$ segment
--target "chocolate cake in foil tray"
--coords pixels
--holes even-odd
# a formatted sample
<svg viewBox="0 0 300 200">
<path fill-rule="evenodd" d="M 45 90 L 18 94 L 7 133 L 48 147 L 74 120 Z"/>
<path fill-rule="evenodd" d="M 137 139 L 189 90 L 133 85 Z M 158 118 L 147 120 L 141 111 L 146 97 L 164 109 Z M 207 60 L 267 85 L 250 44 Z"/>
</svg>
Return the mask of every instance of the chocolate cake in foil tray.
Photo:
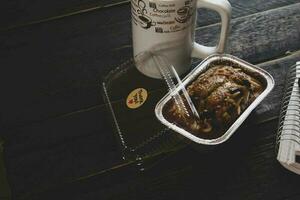
<svg viewBox="0 0 300 200">
<path fill-rule="evenodd" d="M 177 87 L 176 92 L 181 92 L 180 87 L 185 87 L 194 104 L 199 115 L 199 119 L 188 114 L 185 109 L 181 109 L 175 102 L 170 92 L 156 105 L 156 115 L 161 122 L 175 131 L 198 143 L 212 145 L 221 143 L 227 140 L 246 118 L 251 112 L 266 96 L 272 89 L 274 85 L 274 80 L 268 73 L 261 69 L 232 56 L 228 55 L 213 55 L 205 60 L 183 79 L 183 85 Z M 183 101 L 185 101 L 183 94 L 182 96 Z"/>
</svg>

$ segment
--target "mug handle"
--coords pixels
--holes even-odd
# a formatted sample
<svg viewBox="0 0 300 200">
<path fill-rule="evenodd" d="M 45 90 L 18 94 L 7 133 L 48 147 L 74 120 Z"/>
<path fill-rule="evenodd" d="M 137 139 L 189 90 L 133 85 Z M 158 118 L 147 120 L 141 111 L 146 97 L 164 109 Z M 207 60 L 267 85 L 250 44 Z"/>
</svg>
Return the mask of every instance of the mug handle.
<svg viewBox="0 0 300 200">
<path fill-rule="evenodd" d="M 217 46 L 211 47 L 201 45 L 195 42 L 193 43 L 192 57 L 198 58 L 202 58 L 202 59 L 214 53 L 223 53 L 225 49 L 229 28 L 231 16 L 231 7 L 230 3 L 226 0 L 198 0 L 197 3 L 197 8 L 207 8 L 215 11 L 219 13 L 221 17 L 221 29 L 220 40 Z"/>
</svg>

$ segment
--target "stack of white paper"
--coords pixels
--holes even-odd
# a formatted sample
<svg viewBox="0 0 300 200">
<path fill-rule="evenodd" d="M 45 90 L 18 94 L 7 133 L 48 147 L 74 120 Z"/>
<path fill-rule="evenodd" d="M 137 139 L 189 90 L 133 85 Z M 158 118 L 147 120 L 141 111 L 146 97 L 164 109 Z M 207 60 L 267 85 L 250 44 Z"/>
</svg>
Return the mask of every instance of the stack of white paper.
<svg viewBox="0 0 300 200">
<path fill-rule="evenodd" d="M 285 105 L 288 104 L 284 110 L 286 110 L 286 114 L 282 118 L 280 129 L 279 138 L 279 146 L 277 159 L 284 167 L 300 175 L 300 117 L 300 91 L 299 87 L 300 83 L 299 84 L 300 74 L 300 62 L 297 62 L 295 69 L 292 69 L 291 72 L 294 77 L 292 77 L 293 83 L 290 88 L 287 88 L 286 94 L 288 98 Z M 298 155 L 299 159 L 296 159 Z"/>
</svg>

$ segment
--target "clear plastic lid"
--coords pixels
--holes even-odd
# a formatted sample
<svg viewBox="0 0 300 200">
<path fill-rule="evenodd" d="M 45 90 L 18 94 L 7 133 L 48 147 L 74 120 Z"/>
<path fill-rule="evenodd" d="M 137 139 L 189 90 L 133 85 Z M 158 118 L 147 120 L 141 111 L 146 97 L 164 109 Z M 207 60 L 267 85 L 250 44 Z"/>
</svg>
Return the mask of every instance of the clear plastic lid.
<svg viewBox="0 0 300 200">
<path fill-rule="evenodd" d="M 160 79 L 149 78 L 137 70 L 134 60 L 131 59 L 122 64 L 108 74 L 102 83 L 104 98 L 111 115 L 111 120 L 114 125 L 116 136 L 120 144 L 121 151 L 123 152 L 124 159 L 129 160 L 141 160 L 146 157 L 150 157 L 165 152 L 173 151 L 183 146 L 180 136 L 172 132 L 157 119 L 155 115 L 155 107 L 158 101 L 167 93 L 168 89 L 164 80 Z"/>
</svg>

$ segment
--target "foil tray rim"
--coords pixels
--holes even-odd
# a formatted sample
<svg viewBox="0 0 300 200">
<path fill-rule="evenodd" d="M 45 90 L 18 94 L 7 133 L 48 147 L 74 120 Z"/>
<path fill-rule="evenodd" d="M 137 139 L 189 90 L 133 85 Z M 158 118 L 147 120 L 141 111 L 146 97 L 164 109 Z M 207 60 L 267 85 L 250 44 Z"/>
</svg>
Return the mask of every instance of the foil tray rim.
<svg viewBox="0 0 300 200">
<path fill-rule="evenodd" d="M 266 71 L 258 67 L 236 57 L 228 54 L 213 54 L 205 59 L 190 72 L 182 81 L 183 84 L 181 86 L 177 85 L 175 90 L 171 93 L 169 92 L 156 104 L 155 111 L 156 116 L 160 122 L 174 131 L 195 142 L 199 144 L 206 145 L 217 145 L 223 143 L 229 139 L 234 133 L 242 124 L 250 114 L 272 90 L 275 86 L 275 82 L 272 76 Z M 255 72 L 261 76 L 266 82 L 266 87 L 264 91 L 258 96 L 236 120 L 227 130 L 223 135 L 217 138 L 213 139 L 204 139 L 196 136 L 170 122 L 164 118 L 162 110 L 165 104 L 172 98 L 172 94 L 180 91 L 182 87 L 186 87 L 190 83 L 203 72 L 207 70 L 210 64 L 213 62 L 221 59 L 232 62 L 237 64 L 241 67 L 248 70 Z"/>
</svg>

